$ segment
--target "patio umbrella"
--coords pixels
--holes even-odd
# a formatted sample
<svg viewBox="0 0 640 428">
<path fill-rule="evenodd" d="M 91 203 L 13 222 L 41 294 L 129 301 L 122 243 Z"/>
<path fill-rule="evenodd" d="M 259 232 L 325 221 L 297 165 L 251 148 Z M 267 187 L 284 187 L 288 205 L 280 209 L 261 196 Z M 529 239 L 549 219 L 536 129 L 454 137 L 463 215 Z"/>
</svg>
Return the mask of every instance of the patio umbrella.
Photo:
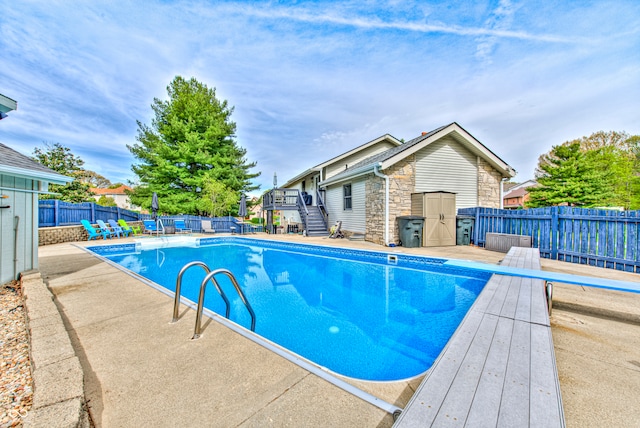
<svg viewBox="0 0 640 428">
<path fill-rule="evenodd" d="M 241 197 L 240 204 L 238 212 L 238 216 L 242 218 L 246 217 L 247 215 L 247 213 L 246 198 L 244 194 Z"/>
<path fill-rule="evenodd" d="M 152 208 L 153 218 L 155 220 L 157 220 L 157 215 L 159 208 L 159 206 L 157 194 L 156 192 L 153 192 L 151 208 Z"/>
</svg>

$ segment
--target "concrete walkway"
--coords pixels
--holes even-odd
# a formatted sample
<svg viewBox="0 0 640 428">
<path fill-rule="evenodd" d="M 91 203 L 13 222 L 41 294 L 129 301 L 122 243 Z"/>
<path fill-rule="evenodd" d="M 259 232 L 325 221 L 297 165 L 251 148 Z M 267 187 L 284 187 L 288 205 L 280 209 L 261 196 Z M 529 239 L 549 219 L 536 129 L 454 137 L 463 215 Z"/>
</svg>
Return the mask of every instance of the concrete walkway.
<svg viewBox="0 0 640 428">
<path fill-rule="evenodd" d="M 172 299 L 70 244 L 40 247 L 40 270 L 54 296 L 85 374 L 85 394 L 93 423 L 97 426 L 278 426 L 385 427 L 394 424 L 391 415 L 318 377 L 213 321 L 207 321 L 201 340 L 190 341 L 195 317 L 193 310 L 183 309 L 181 322 L 171 324 Z M 557 361 L 568 426 L 635 426 L 640 417 L 634 398 L 640 388 L 640 323 L 637 319 L 640 295 L 557 284 L 552 322 Z M 505 255 L 471 247 L 420 248 L 416 249 L 386 248 L 363 242 L 322 238 L 305 238 L 295 235 L 275 235 L 268 238 L 393 252 L 397 251 L 449 258 L 458 258 L 496 263 Z M 419 384 L 415 382 L 361 383 L 357 386 L 386 401 L 403 408 Z M 640 279 L 638 275 L 543 260 L 543 269 L 635 281 Z"/>
</svg>

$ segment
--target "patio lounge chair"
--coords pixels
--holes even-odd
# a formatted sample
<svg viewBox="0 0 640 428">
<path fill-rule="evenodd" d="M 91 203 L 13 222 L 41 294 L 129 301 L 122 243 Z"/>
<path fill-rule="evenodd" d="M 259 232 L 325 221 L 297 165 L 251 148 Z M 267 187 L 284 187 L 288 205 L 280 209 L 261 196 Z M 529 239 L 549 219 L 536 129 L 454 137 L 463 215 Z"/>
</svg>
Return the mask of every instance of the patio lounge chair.
<svg viewBox="0 0 640 428">
<path fill-rule="evenodd" d="M 156 221 L 152 220 L 143 220 L 144 229 L 144 233 L 148 233 L 151 234 L 155 233 L 159 233 L 159 230 Z"/>
<path fill-rule="evenodd" d="M 201 223 L 201 229 L 203 233 L 215 233 L 215 231 L 212 226 L 212 222 L 209 220 L 202 220 Z"/>
<path fill-rule="evenodd" d="M 174 219 L 175 232 L 178 233 L 192 233 L 192 229 L 187 227 L 184 219 L 176 219 L 175 221 Z"/>
<path fill-rule="evenodd" d="M 131 232 L 131 230 L 125 230 L 121 227 L 118 224 L 115 220 L 109 218 L 108 223 L 111 227 L 119 236 L 122 235 L 126 237 L 128 237 Z"/>
<path fill-rule="evenodd" d="M 96 220 L 96 222 L 98 225 L 101 231 L 107 231 L 111 236 L 116 235 L 114 236 L 120 237 L 120 234 L 115 231 L 112 227 L 108 226 L 101 220 Z"/>
<path fill-rule="evenodd" d="M 140 228 L 141 227 L 137 225 L 129 226 L 127 223 L 124 219 L 120 219 L 119 218 L 118 223 L 123 229 L 125 231 L 129 230 L 131 232 L 135 235 L 140 234 L 142 233 Z"/>
<path fill-rule="evenodd" d="M 337 221 L 335 226 L 332 227 L 330 231 L 331 231 L 329 238 L 344 238 L 344 234 L 341 230 L 341 226 L 342 222 L 341 221 Z"/>
<path fill-rule="evenodd" d="M 88 240 L 95 239 L 96 239 L 100 236 L 101 236 L 105 239 L 106 239 L 111 236 L 110 235 L 107 231 L 103 231 L 99 229 L 94 228 L 89 222 L 88 220 L 81 220 L 81 223 L 89 235 Z"/>
</svg>

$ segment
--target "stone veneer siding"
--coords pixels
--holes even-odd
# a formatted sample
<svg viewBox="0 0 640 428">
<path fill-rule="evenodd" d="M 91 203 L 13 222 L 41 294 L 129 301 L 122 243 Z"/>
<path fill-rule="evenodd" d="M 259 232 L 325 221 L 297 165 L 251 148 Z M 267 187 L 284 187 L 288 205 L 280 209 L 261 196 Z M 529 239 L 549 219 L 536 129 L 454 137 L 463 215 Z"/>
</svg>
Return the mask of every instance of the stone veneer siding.
<svg viewBox="0 0 640 428">
<path fill-rule="evenodd" d="M 500 208 L 500 183 L 502 179 L 502 175 L 490 165 L 489 165 L 487 161 L 479 157 L 478 160 L 478 205 L 482 207 L 495 208 Z"/>
<path fill-rule="evenodd" d="M 389 219 L 390 225 L 389 243 L 399 244 L 396 216 L 411 215 L 411 195 L 415 188 L 415 156 L 412 155 L 380 173 L 389 176 Z M 367 218 L 365 240 L 381 245 L 385 245 L 385 180 L 372 174 L 367 176 L 365 188 L 366 195 L 365 210 Z"/>
<path fill-rule="evenodd" d="M 38 236 L 39 246 L 49 245 L 67 242 L 88 241 L 88 233 L 82 225 L 77 226 L 42 227 L 38 229 Z M 142 222 L 128 222 L 129 225 L 142 225 Z"/>
</svg>

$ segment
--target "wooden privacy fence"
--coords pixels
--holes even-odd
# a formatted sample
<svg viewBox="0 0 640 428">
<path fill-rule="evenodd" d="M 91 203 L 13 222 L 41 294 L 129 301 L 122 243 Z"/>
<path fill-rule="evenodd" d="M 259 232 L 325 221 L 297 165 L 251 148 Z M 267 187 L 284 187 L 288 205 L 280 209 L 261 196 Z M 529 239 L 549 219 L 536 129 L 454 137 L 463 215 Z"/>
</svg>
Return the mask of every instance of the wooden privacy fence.
<svg viewBox="0 0 640 428">
<path fill-rule="evenodd" d="M 519 210 L 505 210 L 477 207 L 458 210 L 458 215 L 474 216 L 475 220 L 472 234 L 474 244 L 481 246 L 485 245 L 487 233 L 499 233 L 532 236 L 533 247 L 539 248 L 542 257 L 576 263 L 640 273 L 640 211 L 628 211 L 622 212 L 613 210 L 591 209 L 568 207 L 553 207 Z"/>
<path fill-rule="evenodd" d="M 98 219 L 107 222 L 110 218 L 114 220 L 123 219 L 127 221 L 139 221 L 151 219 L 151 214 L 144 214 L 116 207 L 105 207 L 92 202 L 72 203 L 55 200 L 39 200 L 39 227 L 50 227 L 79 225 L 81 220 L 85 219 L 94 225 Z M 242 230 L 240 222 L 236 218 L 228 216 L 211 218 L 207 217 L 188 215 L 173 215 L 171 216 L 160 216 L 165 226 L 174 226 L 175 219 L 184 219 L 186 226 L 196 232 L 201 232 L 201 220 L 210 220 L 215 231 L 221 233 L 230 233 L 234 231 L 238 232 Z M 262 226 L 257 225 L 253 230 L 262 231 Z"/>
<path fill-rule="evenodd" d="M 106 221 L 110 219 L 123 219 L 127 221 L 137 221 L 139 218 L 139 213 L 117 207 L 109 207 L 101 206 L 91 202 L 77 203 L 72 203 L 55 200 L 39 200 L 39 227 L 71 226 L 80 224 L 81 220 L 85 219 L 89 221 L 93 224 L 98 220 Z"/>
</svg>

